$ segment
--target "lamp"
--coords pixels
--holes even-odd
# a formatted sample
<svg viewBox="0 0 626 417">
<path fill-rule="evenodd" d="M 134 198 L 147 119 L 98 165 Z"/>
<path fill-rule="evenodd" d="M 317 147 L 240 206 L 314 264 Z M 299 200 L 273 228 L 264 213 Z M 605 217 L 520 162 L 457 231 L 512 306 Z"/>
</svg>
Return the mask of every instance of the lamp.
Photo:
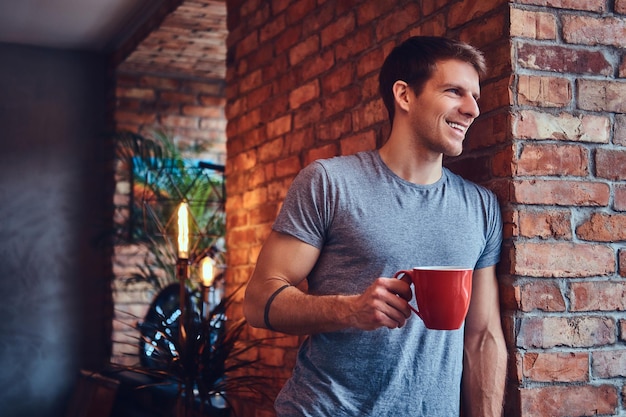
<svg viewBox="0 0 626 417">
<path fill-rule="evenodd" d="M 215 276 L 214 273 L 214 267 L 215 261 L 211 257 L 207 256 L 202 259 L 201 264 L 201 273 L 202 285 L 205 287 L 211 287 L 213 284 Z"/>
<path fill-rule="evenodd" d="M 178 236 L 178 251 L 176 272 L 180 288 L 179 293 L 180 313 L 180 338 L 181 346 L 185 346 L 186 336 L 186 331 L 185 327 L 186 323 L 187 308 L 186 303 L 186 281 L 188 277 L 189 259 L 189 210 L 186 202 L 181 202 L 177 214 Z"/>
<path fill-rule="evenodd" d="M 202 316 L 205 317 L 208 312 L 210 312 L 211 307 L 214 302 L 215 294 L 213 286 L 215 275 L 215 261 L 209 256 L 207 256 L 202 259 L 200 266 L 201 272 L 202 296 Z"/>
</svg>

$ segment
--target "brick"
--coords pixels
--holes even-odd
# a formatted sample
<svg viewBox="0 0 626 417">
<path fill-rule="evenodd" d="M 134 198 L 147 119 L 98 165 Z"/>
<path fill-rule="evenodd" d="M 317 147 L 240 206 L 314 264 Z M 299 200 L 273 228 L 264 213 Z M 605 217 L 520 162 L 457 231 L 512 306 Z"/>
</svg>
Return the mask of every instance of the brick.
<svg viewBox="0 0 626 417">
<path fill-rule="evenodd" d="M 626 146 L 626 115 L 620 114 L 615 116 L 615 124 L 613 142 L 616 145 L 622 146 Z"/>
<path fill-rule="evenodd" d="M 287 154 L 300 154 L 304 150 L 308 149 L 312 147 L 315 141 L 315 136 L 313 132 L 313 127 L 309 126 L 310 127 L 289 132 L 285 136 L 285 140 L 287 148 Z"/>
<path fill-rule="evenodd" d="M 589 380 L 589 354 L 582 352 L 536 353 L 528 352 L 523 357 L 523 373 L 524 377 L 537 382 L 584 382 Z"/>
<path fill-rule="evenodd" d="M 508 16 L 504 13 L 495 13 L 472 21 L 465 25 L 459 34 L 459 39 L 481 49 L 486 49 L 492 47 L 494 39 L 502 39 L 509 36 L 509 21 Z M 489 63 L 488 67 L 492 67 Z M 445 24 L 441 26 L 445 27 Z"/>
<path fill-rule="evenodd" d="M 523 105 L 530 105 L 542 107 L 563 107 L 569 104 L 572 99 L 572 88 L 570 82 L 566 78 L 519 75 L 517 89 L 518 93 L 517 96 L 518 104 Z"/>
<path fill-rule="evenodd" d="M 346 138 L 341 139 L 340 144 L 341 155 L 354 154 L 361 151 L 376 149 L 376 135 L 375 131 L 371 130 L 358 134 L 352 135 Z"/>
<path fill-rule="evenodd" d="M 349 61 L 352 65 L 354 62 L 354 57 L 360 54 L 374 43 L 374 33 L 370 30 L 360 29 L 348 36 L 338 40 L 334 47 L 336 60 L 338 61 Z M 364 4 L 370 4 L 369 2 Z"/>
<path fill-rule="evenodd" d="M 510 36 L 517 37 L 517 36 L 540 40 L 556 40 L 557 28 L 556 16 L 550 13 L 533 11 L 518 9 L 513 7 L 510 11 Z"/>
<path fill-rule="evenodd" d="M 403 29 L 411 26 L 421 18 L 421 12 L 419 4 L 414 2 L 407 2 L 402 8 L 398 9 L 378 20 L 375 26 L 376 40 L 381 41 L 390 37 L 396 36 Z"/>
<path fill-rule="evenodd" d="M 264 43 L 280 34 L 286 27 L 285 14 L 281 14 L 276 17 L 272 20 L 265 21 L 261 27 L 259 31 L 259 40 L 262 45 Z"/>
<path fill-rule="evenodd" d="M 152 124 L 156 122 L 156 114 L 152 113 L 148 113 L 140 112 L 141 113 L 122 111 L 116 111 L 115 116 L 116 122 L 121 123 L 140 125 L 147 124 Z"/>
<path fill-rule="evenodd" d="M 613 208 L 617 211 L 626 211 L 626 185 L 615 185 L 614 198 L 614 204 Z"/>
<path fill-rule="evenodd" d="M 446 166 L 459 175 L 471 181 L 479 183 L 486 182 L 491 178 L 489 166 L 491 159 L 486 156 L 480 156 L 476 157 L 470 156 L 470 157 L 459 159 L 453 159 L 450 161 L 446 161 Z"/>
<path fill-rule="evenodd" d="M 542 45 L 537 45 L 520 42 L 513 42 L 517 51 L 517 64 L 524 68 L 562 73 L 587 74 L 593 74 L 609 76 L 613 74 L 613 67 L 601 51 L 594 51 L 564 46 Z"/>
<path fill-rule="evenodd" d="M 142 76 L 139 81 L 139 85 L 145 87 L 161 90 L 171 90 L 175 91 L 180 89 L 181 85 L 181 80 L 170 78 L 165 77 L 149 76 Z"/>
<path fill-rule="evenodd" d="M 355 18 L 353 12 L 340 17 L 322 30 L 320 36 L 322 48 L 326 47 L 351 33 L 355 27 Z"/>
<path fill-rule="evenodd" d="M 508 77 L 494 82 L 483 83 L 481 90 L 480 111 L 483 113 L 487 113 L 493 110 L 508 107 L 510 103 L 509 94 L 510 83 Z"/>
<path fill-rule="evenodd" d="M 375 2 L 364 2 L 361 6 L 357 8 L 356 13 L 358 27 L 365 24 L 386 14 L 394 8 L 395 6 L 394 2 L 377 1 Z"/>
<path fill-rule="evenodd" d="M 614 8 L 616 13 L 622 14 L 626 14 L 626 0 L 616 0 Z"/>
<path fill-rule="evenodd" d="M 562 17 L 563 27 L 563 36 L 565 41 L 572 44 L 593 45 L 609 45 L 617 47 L 622 47 L 626 46 L 626 19 L 623 18 L 609 17 L 600 18 L 588 16 L 565 15 Z"/>
<path fill-rule="evenodd" d="M 287 20 L 288 24 L 300 24 L 302 19 L 314 12 L 317 6 L 317 5 L 315 0 L 298 0 L 300 1 L 290 2 L 293 3 L 289 5 Z M 273 11 L 276 13 L 276 10 Z"/>
<path fill-rule="evenodd" d="M 250 209 L 264 203 L 268 202 L 267 195 L 267 189 L 264 187 L 259 187 L 254 189 L 250 190 L 244 192 L 243 197 L 243 208 Z M 243 242 L 252 242 L 255 240 L 253 235 L 254 231 L 251 229 L 245 229 L 240 231 L 241 237 L 233 236 L 235 240 L 239 240 Z"/>
<path fill-rule="evenodd" d="M 266 142 L 259 146 L 258 153 L 259 162 L 263 163 L 270 161 L 274 161 L 283 155 L 284 144 L 284 140 L 281 136 L 279 138 Z"/>
<path fill-rule="evenodd" d="M 588 80 L 580 78 L 577 82 L 578 108 L 585 110 L 609 112 L 622 113 L 626 113 L 626 100 L 623 99 L 626 94 L 626 82 L 622 81 Z"/>
<path fill-rule="evenodd" d="M 219 107 L 205 106 L 201 106 L 189 105 L 187 106 L 183 106 L 182 111 L 182 115 L 189 116 L 195 116 L 207 118 L 223 118 L 223 108 Z"/>
<path fill-rule="evenodd" d="M 258 31 L 252 31 L 246 36 L 242 38 L 238 41 L 236 45 L 232 45 L 229 47 L 235 49 L 235 55 L 237 59 L 240 59 L 251 52 L 258 48 L 259 44 L 258 35 Z"/>
<path fill-rule="evenodd" d="M 359 131 L 371 127 L 377 123 L 385 121 L 387 115 L 382 100 L 373 100 L 367 103 L 363 103 L 360 107 L 355 109 L 352 113 L 352 123 L 355 131 Z"/>
<path fill-rule="evenodd" d="M 516 148 L 515 144 L 510 146 L 507 146 L 493 155 L 491 162 L 492 170 L 492 174 L 499 177 L 510 177 L 513 175 L 515 168 L 514 160 L 514 156 L 516 153 Z"/>
<path fill-rule="evenodd" d="M 620 180 L 626 180 L 626 150 L 597 149 L 595 158 L 596 176 L 602 178 L 619 181 Z"/>
<path fill-rule="evenodd" d="M 550 312 L 562 312 L 566 310 L 565 300 L 557 284 L 553 282 L 547 282 L 544 280 L 539 280 L 524 284 L 516 288 L 516 296 L 517 304 L 522 311 L 529 312 L 536 310 Z"/>
<path fill-rule="evenodd" d="M 494 145 L 504 143 L 509 139 L 511 123 L 509 112 L 505 112 L 481 117 L 475 121 L 468 131 L 466 137 L 464 144 L 465 149 L 470 151 L 488 148 Z"/>
<path fill-rule="evenodd" d="M 615 273 L 615 257 L 613 249 L 609 246 L 598 244 L 555 242 L 546 243 L 518 242 L 511 256 L 512 268 L 511 272 L 520 275 L 535 277 L 576 277 L 607 276 Z"/>
<path fill-rule="evenodd" d="M 618 253 L 618 272 L 620 276 L 625 277 L 626 277 L 626 249 L 620 249 Z M 626 333 L 622 333 L 623 335 Z"/>
<path fill-rule="evenodd" d="M 333 157 L 339 155 L 339 151 L 336 143 L 330 143 L 321 147 L 309 150 L 306 154 L 305 161 L 305 166 L 314 161 L 320 159 Z"/>
<path fill-rule="evenodd" d="M 592 373 L 594 377 L 605 378 L 626 377 L 626 350 L 613 350 L 609 351 L 597 351 L 592 353 Z"/>
<path fill-rule="evenodd" d="M 571 311 L 622 311 L 626 310 L 626 283 L 620 282 L 592 281 L 590 282 L 576 282 L 570 284 L 570 291 Z"/>
<path fill-rule="evenodd" d="M 327 2 L 318 7 L 315 6 L 304 18 L 297 21 L 291 22 L 301 25 L 303 28 L 305 35 L 316 33 L 319 33 L 321 29 L 334 20 L 335 16 L 335 11 L 336 5 L 329 2 Z"/>
<path fill-rule="evenodd" d="M 116 97 L 138 99 L 146 101 L 153 101 L 156 97 L 155 91 L 153 89 L 141 88 L 120 88 L 118 87 L 115 92 Z"/>
<path fill-rule="evenodd" d="M 298 129 L 305 128 L 310 126 L 314 126 L 321 118 L 322 110 L 320 102 L 314 102 L 304 107 L 299 111 L 295 113 L 293 123 L 294 129 Z"/>
<path fill-rule="evenodd" d="M 345 113 L 319 124 L 319 128 L 316 132 L 317 138 L 323 141 L 336 140 L 344 135 L 352 132 L 352 124 L 350 115 Z"/>
<path fill-rule="evenodd" d="M 300 108 L 303 104 L 313 100 L 319 97 L 320 93 L 320 88 L 318 80 L 314 80 L 293 90 L 289 95 L 289 104 L 291 109 L 296 109 Z"/>
<path fill-rule="evenodd" d="M 518 340 L 518 347 L 526 349 L 538 348 L 547 349 L 557 347 L 586 348 L 598 346 L 613 345 L 616 341 L 615 321 L 611 318 L 590 316 L 578 317 L 541 317 L 527 316 L 521 319 Z"/>
<path fill-rule="evenodd" d="M 591 214 L 591 216 L 576 228 L 576 234 L 580 239 L 589 241 L 606 242 L 626 241 L 626 214 L 609 214 L 596 212 Z"/>
<path fill-rule="evenodd" d="M 174 115 L 163 115 L 160 119 L 160 121 L 163 126 L 170 127 L 196 128 L 200 127 L 199 126 L 199 122 L 198 118 L 194 117 L 190 117 Z"/>
<path fill-rule="evenodd" d="M 279 55 L 286 51 L 290 48 L 295 45 L 299 42 L 302 30 L 302 25 L 296 25 L 288 28 L 277 37 L 273 42 L 275 54 Z"/>
<path fill-rule="evenodd" d="M 361 100 L 359 93 L 359 89 L 356 85 L 352 87 L 342 90 L 330 96 L 328 96 L 322 101 L 324 119 L 332 117 L 337 114 L 344 112 L 348 109 L 354 108 Z"/>
<path fill-rule="evenodd" d="M 325 93 L 333 93 L 351 84 L 355 78 L 355 68 L 353 63 L 345 63 L 345 64 L 336 66 L 331 72 L 323 77 L 321 81 L 322 89 Z"/>
<path fill-rule="evenodd" d="M 320 42 L 319 35 L 312 35 L 296 45 L 289 50 L 289 61 L 291 65 L 297 65 L 306 58 L 318 52 L 320 48 Z"/>
<path fill-rule="evenodd" d="M 610 121 L 608 117 L 591 115 L 580 115 L 576 116 L 570 113 L 562 113 L 555 115 L 548 113 L 529 110 L 523 110 L 513 115 L 512 132 L 515 138 L 524 139 L 544 139 L 561 140 L 596 143 L 609 143 L 610 137 Z"/>
<path fill-rule="evenodd" d="M 291 176 L 295 176 L 302 168 L 299 156 L 293 156 L 288 158 L 276 161 L 276 174 L 278 177 Z"/>
<path fill-rule="evenodd" d="M 517 175 L 530 175 L 539 176 L 543 175 L 562 176 L 576 176 L 583 177 L 588 175 L 589 158 L 587 149 L 583 147 L 574 145 L 540 145 L 530 144 L 524 146 L 516 165 L 516 171 Z"/>
<path fill-rule="evenodd" d="M 256 152 L 251 151 L 249 152 L 241 153 L 237 155 L 231 155 L 229 158 L 229 164 L 235 172 L 240 171 L 246 171 L 252 168 L 257 165 L 257 157 Z"/>
<path fill-rule="evenodd" d="M 550 386 L 534 388 L 522 388 L 520 392 L 521 404 L 521 415 L 531 417 L 559 417 L 605 415 L 616 415 L 618 404 L 618 394 L 616 386 L 607 384 L 602 385 L 562 386 Z"/>
<path fill-rule="evenodd" d="M 610 189 L 608 184 L 598 182 L 582 181 L 550 180 L 519 180 L 512 183 L 512 202 L 524 204 L 571 206 L 607 206 L 610 198 Z"/>
<path fill-rule="evenodd" d="M 524 4 L 542 6 L 553 8 L 557 8 L 579 10 L 598 12 L 606 12 L 605 1 L 601 0 L 518 0 L 517 3 Z"/>
<path fill-rule="evenodd" d="M 468 22 L 468 21 L 476 19 L 497 8 L 497 6 L 507 2 L 501 0 L 484 0 L 476 2 L 466 2 L 454 3 L 448 14 L 448 24 L 449 28 L 454 28 Z"/>
<path fill-rule="evenodd" d="M 519 236 L 528 238 L 555 239 L 565 239 L 570 240 L 572 236 L 571 225 L 571 216 L 569 211 L 565 210 L 554 210 L 525 210 L 519 211 Z"/>
<path fill-rule="evenodd" d="M 306 82 L 307 81 L 316 77 L 320 74 L 334 67 L 335 63 L 334 55 L 332 50 L 328 50 L 330 51 L 325 51 L 318 55 L 315 55 L 304 62 L 299 72 L 301 77 L 300 79 Z"/>
<path fill-rule="evenodd" d="M 259 109 L 255 109 L 241 116 L 235 120 L 230 121 L 234 123 L 229 123 L 228 126 L 235 126 L 238 134 L 248 131 L 260 125 L 261 122 L 260 111 Z"/>
<path fill-rule="evenodd" d="M 187 103 L 192 104 L 196 102 L 196 95 L 194 94 L 182 93 L 178 91 L 160 91 L 159 94 L 159 101 L 170 103 Z"/>
<path fill-rule="evenodd" d="M 291 114 L 287 114 L 278 118 L 267 123 L 267 138 L 271 139 L 284 134 L 290 131 L 292 126 L 292 118 Z"/>
</svg>

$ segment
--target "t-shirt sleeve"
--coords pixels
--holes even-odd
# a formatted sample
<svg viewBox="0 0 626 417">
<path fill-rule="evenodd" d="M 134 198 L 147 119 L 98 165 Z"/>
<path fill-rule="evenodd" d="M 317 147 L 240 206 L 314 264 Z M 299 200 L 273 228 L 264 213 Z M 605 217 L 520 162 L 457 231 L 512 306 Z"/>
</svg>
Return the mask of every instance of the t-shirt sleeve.
<svg viewBox="0 0 626 417">
<path fill-rule="evenodd" d="M 487 190 L 488 200 L 486 213 L 487 219 L 486 238 L 486 242 L 484 250 L 477 262 L 475 268 L 478 269 L 488 267 L 497 264 L 500 259 L 503 234 L 503 226 L 499 204 L 495 195 L 491 192 Z"/>
<path fill-rule="evenodd" d="M 322 165 L 318 162 L 314 162 L 302 170 L 295 178 L 288 191 L 280 211 L 273 225 L 273 230 L 290 235 L 321 250 L 324 243 L 329 221 L 328 203 L 330 198 L 328 190 L 328 177 Z"/>
</svg>

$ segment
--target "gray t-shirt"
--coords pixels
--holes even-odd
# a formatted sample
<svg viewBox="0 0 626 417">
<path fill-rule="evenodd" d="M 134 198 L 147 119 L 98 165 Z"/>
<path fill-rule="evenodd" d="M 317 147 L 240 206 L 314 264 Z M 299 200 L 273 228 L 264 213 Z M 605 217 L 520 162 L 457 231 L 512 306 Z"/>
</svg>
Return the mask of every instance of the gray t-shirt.
<svg viewBox="0 0 626 417">
<path fill-rule="evenodd" d="M 499 260 L 502 235 L 502 224 L 497 200 L 491 192 L 456 175 L 444 168 L 442 178 L 432 185 L 416 185 L 396 176 L 383 162 L 376 150 L 354 155 L 316 161 L 301 171 L 290 188 L 273 229 L 288 234 L 322 250 L 319 259 L 308 277 L 309 292 L 313 294 L 360 294 L 378 277 L 392 277 L 396 271 L 417 266 L 452 265 L 478 269 L 496 264 Z M 463 330 L 441 331 L 427 329 L 415 314 L 403 328 L 366 331 L 353 329 L 310 335 L 300 348 L 293 374 L 276 398 L 275 407 L 278 416 L 387 417 L 450 417 L 459 413 L 463 339 Z"/>
</svg>

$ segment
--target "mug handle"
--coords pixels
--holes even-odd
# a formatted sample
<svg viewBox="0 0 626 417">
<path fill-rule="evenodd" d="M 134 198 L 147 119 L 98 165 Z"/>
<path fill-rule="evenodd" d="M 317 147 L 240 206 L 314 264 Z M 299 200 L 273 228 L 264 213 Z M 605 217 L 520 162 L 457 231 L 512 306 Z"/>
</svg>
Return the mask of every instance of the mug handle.
<svg viewBox="0 0 626 417">
<path fill-rule="evenodd" d="M 406 270 L 400 270 L 394 274 L 394 278 L 399 279 L 403 278 L 402 277 L 402 275 L 410 275 L 412 271 Z M 411 310 L 421 318 L 421 315 L 419 311 L 409 303 L 408 305 Z"/>
</svg>

